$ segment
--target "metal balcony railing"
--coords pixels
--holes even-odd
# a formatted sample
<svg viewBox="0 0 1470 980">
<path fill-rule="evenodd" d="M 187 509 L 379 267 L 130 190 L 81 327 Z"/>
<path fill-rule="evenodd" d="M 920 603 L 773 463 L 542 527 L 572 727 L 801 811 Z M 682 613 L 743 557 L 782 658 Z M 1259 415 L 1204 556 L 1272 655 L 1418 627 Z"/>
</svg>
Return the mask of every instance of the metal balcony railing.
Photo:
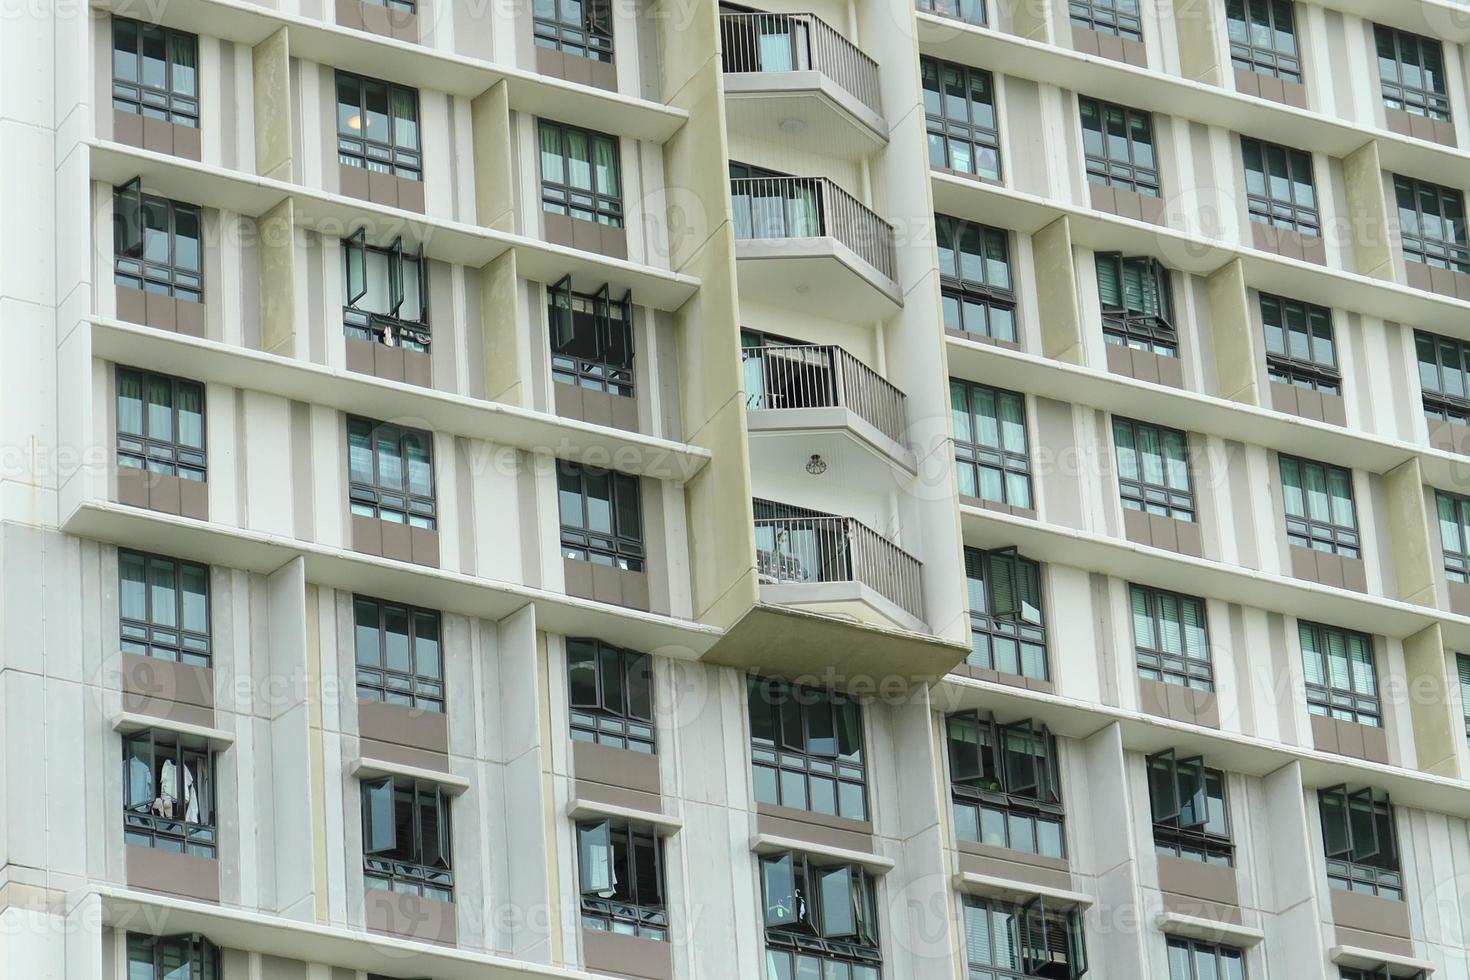
<svg viewBox="0 0 1470 980">
<path fill-rule="evenodd" d="M 906 423 L 904 394 L 880 375 L 842 348 L 834 345 L 774 345 L 742 349 L 747 408 L 757 410 L 846 407 L 896 442 L 903 443 Z"/>
<path fill-rule="evenodd" d="M 736 239 L 763 239 L 832 237 L 848 247 L 890 280 L 894 279 L 894 234 L 891 226 L 827 177 L 736 177 L 730 179 Z"/>
<path fill-rule="evenodd" d="M 813 70 L 825 75 L 876 113 L 882 114 L 878 64 L 823 20 L 811 13 L 722 13 L 721 20 L 723 70 L 727 73 L 778 72 Z"/>
<path fill-rule="evenodd" d="M 796 512 L 794 516 L 756 518 L 755 527 L 758 574 L 765 583 L 859 582 L 868 586 L 916 618 L 923 619 L 921 562 L 855 518 L 801 513 L 798 509 L 767 501 L 757 501 L 757 507 L 768 512 Z"/>
</svg>

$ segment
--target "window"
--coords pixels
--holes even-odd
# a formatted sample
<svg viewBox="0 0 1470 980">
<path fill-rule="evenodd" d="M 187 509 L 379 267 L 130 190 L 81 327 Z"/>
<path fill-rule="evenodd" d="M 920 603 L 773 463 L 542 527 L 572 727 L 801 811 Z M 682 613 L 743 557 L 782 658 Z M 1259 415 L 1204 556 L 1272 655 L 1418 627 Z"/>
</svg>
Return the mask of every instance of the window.
<svg viewBox="0 0 1470 980">
<path fill-rule="evenodd" d="M 1345 784 L 1317 791 L 1329 885 L 1334 888 L 1399 900 L 1403 900 L 1403 886 L 1397 851 L 1393 812 L 1387 793 L 1368 788 L 1350 791 Z"/>
<path fill-rule="evenodd" d="M 927 58 L 921 59 L 921 76 L 926 114 L 930 165 L 937 168 L 998 181 L 1001 176 L 1000 148 L 993 79 L 991 72 Z"/>
<path fill-rule="evenodd" d="M 1205 607 L 1201 599 L 1159 589 L 1129 584 L 1130 604 L 1139 675 L 1147 679 L 1208 691 L 1214 689 Z"/>
<path fill-rule="evenodd" d="M 1470 347 L 1463 342 L 1452 338 L 1416 331 L 1415 342 L 1425 416 L 1470 425 Z"/>
<path fill-rule="evenodd" d="M 1470 739 L 1470 656 L 1457 653 L 1456 658 L 1457 674 L 1467 739 Z"/>
<path fill-rule="evenodd" d="M 206 477 L 206 460 L 204 438 L 204 389 L 199 383 L 120 366 L 117 370 L 117 448 L 119 465 L 193 481 L 204 481 Z"/>
<path fill-rule="evenodd" d="M 987 551 L 966 547 L 964 556 L 969 599 L 971 647 L 966 664 L 1041 681 L 1048 680 L 1046 644 L 1039 565 L 1011 548 Z"/>
<path fill-rule="evenodd" d="M 151 24 L 115 17 L 113 23 L 112 80 L 113 109 L 192 128 L 199 126 L 197 39 L 194 35 Z"/>
<path fill-rule="evenodd" d="M 983 26 L 987 25 L 987 14 L 985 0 L 916 0 L 916 9 L 960 19 Z"/>
<path fill-rule="evenodd" d="M 345 266 L 344 328 L 347 336 L 416 351 L 427 351 L 429 345 L 428 316 L 427 264 L 421 244 L 415 253 L 405 253 L 399 237 L 387 248 L 366 245 L 366 229 L 362 228 L 343 242 Z"/>
<path fill-rule="evenodd" d="M 582 918 L 584 928 L 663 941 L 668 940 L 668 923 L 665 904 L 661 841 L 651 832 L 633 829 L 627 822 L 605 820 L 577 824 L 577 832 Z"/>
<path fill-rule="evenodd" d="M 534 42 L 535 46 L 569 53 L 603 62 L 613 62 L 612 0 L 535 0 L 533 8 Z"/>
<path fill-rule="evenodd" d="M 1169 273 L 1163 265 L 1151 257 L 1124 256 L 1119 253 L 1095 253 L 1095 260 L 1105 342 L 1172 357 L 1178 357 L 1178 342 L 1173 315 Z"/>
<path fill-rule="evenodd" d="M 1294 6 L 1291 0 L 1227 0 L 1227 22 L 1232 62 L 1235 67 L 1297 83 L 1301 83 L 1302 69 L 1294 22 Z"/>
<path fill-rule="evenodd" d="M 1441 45 L 1438 40 L 1376 24 L 1374 29 L 1382 97 L 1386 107 L 1441 121 L 1450 121 L 1450 106 L 1446 91 L 1445 72 Z"/>
<path fill-rule="evenodd" d="M 548 293 L 552 371 L 554 381 L 626 397 L 634 396 L 634 353 L 631 290 L 620 300 L 612 300 L 606 283 L 595 295 L 574 292 L 568 275 L 551 287 Z"/>
<path fill-rule="evenodd" d="M 1178 759 L 1172 749 L 1147 757 L 1147 768 L 1155 844 L 1159 853 L 1221 866 L 1233 866 L 1233 847 L 1231 839 L 1224 772 L 1204 766 L 1201 757 Z"/>
<path fill-rule="evenodd" d="M 1086 97 L 1079 97 L 1079 108 L 1082 128 L 1087 179 L 1093 183 L 1155 197 L 1160 196 L 1160 184 L 1154 148 L 1150 113 Z"/>
<path fill-rule="evenodd" d="M 202 224 L 200 208 L 141 193 L 139 177 L 114 189 L 115 285 L 194 302 L 202 301 Z"/>
<path fill-rule="evenodd" d="M 210 667 L 209 571 L 206 566 L 184 561 L 119 549 L 119 596 L 121 652 L 155 657 L 201 667 Z"/>
<path fill-rule="evenodd" d="M 418 91 L 411 88 L 337 71 L 336 79 L 339 163 L 417 181 L 422 180 L 422 162 L 420 146 Z"/>
<path fill-rule="evenodd" d="M 1081 913 L 1078 908 L 1060 909 L 1051 907 L 1047 899 L 1039 896 L 1021 906 L 1000 900 L 967 895 L 963 899 L 962 912 L 969 980 L 1007 980 L 1024 977 L 1051 978 L 1073 980 L 1084 975 L 1088 968 Z"/>
<path fill-rule="evenodd" d="M 1013 343 L 1017 343 L 1016 300 L 1008 251 L 1008 232 L 949 216 L 935 215 L 936 241 L 940 267 L 942 302 L 945 328 Z"/>
<path fill-rule="evenodd" d="M 571 710 L 571 737 L 577 741 L 593 742 L 643 753 L 655 752 L 655 729 L 653 715 L 652 659 L 649 655 L 616 647 L 594 639 L 568 638 L 566 642 Z"/>
<path fill-rule="evenodd" d="M 1320 219 L 1315 191 L 1312 157 L 1310 153 L 1242 136 L 1241 143 L 1245 172 L 1249 219 L 1258 223 L 1296 231 L 1304 235 L 1321 236 Z"/>
<path fill-rule="evenodd" d="M 423 431 L 351 416 L 348 421 L 349 465 L 349 495 L 352 514 L 427 529 L 436 528 L 432 449 L 432 434 Z"/>
<path fill-rule="evenodd" d="M 215 858 L 217 846 L 214 795 L 214 755 L 206 748 L 187 747 L 180 736 L 161 731 L 149 730 L 122 739 L 125 796 L 124 831 L 126 844 L 203 857 Z"/>
<path fill-rule="evenodd" d="M 1352 558 L 1360 557 L 1360 539 L 1356 528 L 1351 472 L 1343 468 L 1279 454 L 1288 542 L 1293 545 Z"/>
<path fill-rule="evenodd" d="M 1024 395 L 958 380 L 950 379 L 950 392 L 960 494 L 1028 509 L 1033 507 Z"/>
<path fill-rule="evenodd" d="M 357 696 L 359 700 L 384 702 L 440 714 L 445 711 L 440 632 L 440 617 L 438 612 L 361 596 L 353 596 Z"/>
<path fill-rule="evenodd" d="M 638 477 L 559 460 L 558 465 L 558 485 L 563 557 L 633 571 L 643 571 L 645 557 L 641 523 L 640 484 Z"/>
<path fill-rule="evenodd" d="M 1169 980 L 1245 980 L 1246 975 L 1244 954 L 1237 948 L 1212 944 L 1201 941 L 1172 936 L 1167 938 L 1167 947 L 1169 967 Z"/>
<path fill-rule="evenodd" d="M 779 681 L 753 677 L 748 680 L 749 717 L 751 729 L 754 789 L 757 802 L 863 821 L 868 819 L 865 758 L 860 707 L 856 703 L 835 692 L 791 686 Z"/>
<path fill-rule="evenodd" d="M 803 980 L 820 977 L 824 980 L 879 980 L 882 972 L 874 881 L 869 873 L 859 865 L 821 863 L 807 855 L 788 852 L 761 857 L 760 866 L 766 945 L 766 980 Z"/>
<path fill-rule="evenodd" d="M 1310 713 L 1373 727 L 1381 727 L 1381 709 L 1377 688 L 1376 672 L 1371 638 L 1367 635 L 1318 624 L 1299 622 L 1299 637 L 1303 655 L 1308 709 Z"/>
<path fill-rule="evenodd" d="M 1336 363 L 1331 312 L 1327 308 L 1261 293 L 1260 306 L 1265 333 L 1268 373 L 1273 380 L 1334 395 L 1341 393 L 1341 380 Z"/>
<path fill-rule="evenodd" d="M 1467 241 L 1463 197 L 1460 191 L 1396 174 L 1393 178 L 1403 252 L 1406 260 L 1463 273 L 1470 273 L 1470 245 Z"/>
<path fill-rule="evenodd" d="M 365 886 L 449 902 L 453 900 L 449 798 L 441 787 L 425 781 L 399 777 L 365 781 L 361 784 Z"/>
<path fill-rule="evenodd" d="M 548 213 L 561 214 L 617 228 L 623 227 L 623 208 L 620 186 L 619 143 L 615 137 L 541 119 L 539 123 L 543 209 Z"/>
<path fill-rule="evenodd" d="M 1436 490 L 1436 506 L 1440 531 L 1446 577 L 1449 582 L 1470 583 L 1470 497 Z"/>
<path fill-rule="evenodd" d="M 1118 476 L 1123 507 L 1188 522 L 1195 521 L 1195 502 L 1190 481 L 1187 435 L 1180 431 L 1126 419 L 1114 418 L 1113 424 L 1118 466 Z"/>
<path fill-rule="evenodd" d="M 1065 849 L 1056 744 L 1046 727 L 1030 720 L 1004 725 L 973 710 L 949 715 L 946 720 L 952 803 L 956 835 L 961 839 L 1059 859 L 1065 857 Z"/>
<path fill-rule="evenodd" d="M 1074 26 L 1141 42 L 1143 39 L 1139 0 L 1069 0 L 1071 21 Z"/>
<path fill-rule="evenodd" d="M 1407 975 L 1403 974 L 1394 975 L 1387 963 L 1371 969 L 1361 969 L 1339 968 L 1339 980 L 1428 980 L 1428 975 L 1422 971 Z"/>
<path fill-rule="evenodd" d="M 199 934 L 158 937 L 130 932 L 127 936 L 127 980 L 218 980 L 221 976 L 218 947 Z"/>
</svg>

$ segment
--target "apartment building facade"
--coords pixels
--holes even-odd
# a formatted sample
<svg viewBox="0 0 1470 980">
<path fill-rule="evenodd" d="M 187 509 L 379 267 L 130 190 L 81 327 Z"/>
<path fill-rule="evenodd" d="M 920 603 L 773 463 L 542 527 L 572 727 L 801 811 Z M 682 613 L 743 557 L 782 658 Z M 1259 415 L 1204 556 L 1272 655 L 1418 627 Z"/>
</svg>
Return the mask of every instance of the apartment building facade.
<svg viewBox="0 0 1470 980">
<path fill-rule="evenodd" d="M 1470 979 L 1470 240 L 1463 208 L 1470 163 L 1470 8 L 1447 0 L 828 0 L 754 7 L 703 0 L 162 0 L 11 9 L 0 22 L 0 114 L 11 178 L 0 184 L 0 376 L 0 964 L 7 975 L 93 980 L 519 980 L 613 976 L 649 980 Z"/>
</svg>

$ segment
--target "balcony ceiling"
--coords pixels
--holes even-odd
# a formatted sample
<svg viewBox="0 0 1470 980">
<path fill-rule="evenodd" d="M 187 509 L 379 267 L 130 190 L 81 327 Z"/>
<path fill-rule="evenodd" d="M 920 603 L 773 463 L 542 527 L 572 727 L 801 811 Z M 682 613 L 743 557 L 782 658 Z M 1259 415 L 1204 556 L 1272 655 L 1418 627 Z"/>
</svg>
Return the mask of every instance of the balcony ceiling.
<svg viewBox="0 0 1470 980">
<path fill-rule="evenodd" d="M 756 140 L 773 143 L 801 153 L 855 160 L 880 151 L 888 142 L 887 121 L 818 72 L 809 72 L 737 73 L 724 75 L 726 99 L 726 123 L 728 131 Z"/>
</svg>

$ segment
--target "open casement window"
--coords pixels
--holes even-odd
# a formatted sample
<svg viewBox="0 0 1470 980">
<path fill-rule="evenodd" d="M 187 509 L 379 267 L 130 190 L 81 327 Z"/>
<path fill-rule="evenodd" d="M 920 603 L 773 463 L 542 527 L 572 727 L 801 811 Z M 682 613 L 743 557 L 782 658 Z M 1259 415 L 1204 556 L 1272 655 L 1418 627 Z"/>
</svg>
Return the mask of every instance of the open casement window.
<svg viewBox="0 0 1470 980">
<path fill-rule="evenodd" d="M 768 931 L 794 932 L 830 941 L 827 951 L 850 954 L 856 947 L 876 949 L 878 943 L 874 881 L 868 871 L 859 865 L 819 863 L 806 854 L 786 852 L 764 857 L 761 862 L 761 878 L 765 904 L 764 921 Z"/>
<path fill-rule="evenodd" d="M 635 829 L 626 822 L 603 820 L 577 824 L 579 878 L 583 925 L 590 929 L 636 935 L 663 942 L 668 938 L 661 842 L 649 831 Z"/>
<path fill-rule="evenodd" d="M 1025 976 L 1074 979 L 1085 975 L 1088 969 L 1085 943 L 1080 910 L 1074 907 L 1064 910 L 1049 905 L 1046 897 L 1038 896 L 1021 907 L 1018 921 L 1022 968 Z"/>
<path fill-rule="evenodd" d="M 1177 356 L 1178 344 L 1174 322 L 1168 269 L 1151 257 L 1124 256 L 1120 253 L 1096 253 L 1095 260 L 1105 339 L 1111 342 L 1167 356 Z"/>
<path fill-rule="evenodd" d="M 1317 791 L 1328 877 L 1331 887 L 1403 900 L 1403 883 L 1399 867 L 1392 808 L 1387 794 L 1367 787 L 1355 791 L 1341 785 Z"/>
<path fill-rule="evenodd" d="M 533 7 L 534 42 L 536 46 L 564 52 L 604 62 L 614 61 L 612 0 L 535 0 Z"/>
<path fill-rule="evenodd" d="M 1028 719 L 1003 726 L 975 711 L 968 711 L 949 716 L 951 775 L 953 783 L 977 783 L 980 788 L 993 790 L 1047 804 L 1060 804 L 1054 740 L 1046 726 Z"/>
<path fill-rule="evenodd" d="M 1172 749 L 1148 757 L 1146 764 L 1150 795 L 1155 845 L 1159 852 L 1187 859 L 1224 866 L 1233 866 L 1233 846 L 1230 835 L 1224 772 L 1205 766 L 1201 757 L 1178 758 Z"/>
<path fill-rule="evenodd" d="M 427 264 L 421 243 L 414 252 L 405 252 L 400 236 L 384 249 L 366 244 L 365 229 L 361 229 L 343 241 L 345 261 L 345 288 L 344 325 L 348 335 L 410 350 L 426 351 L 429 345 Z"/>
<path fill-rule="evenodd" d="M 572 739 L 578 741 L 592 742 L 642 753 L 653 753 L 655 749 L 653 702 L 652 658 L 647 654 L 620 648 L 589 638 L 568 638 L 566 642 Z"/>
<path fill-rule="evenodd" d="M 634 351 L 631 289 L 619 299 L 613 299 L 608 283 L 591 295 L 572 291 L 570 276 L 566 276 L 548 288 L 548 312 L 553 378 L 558 382 L 627 397 L 634 395 Z"/>
<path fill-rule="evenodd" d="M 389 889 L 399 893 L 420 895 L 448 902 L 453 900 L 449 798 L 442 787 L 426 781 L 391 777 L 362 783 L 362 827 L 365 883 L 367 887 Z"/>
<path fill-rule="evenodd" d="M 186 746 L 177 735 L 150 729 L 123 739 L 125 811 L 125 840 L 128 844 L 205 857 L 215 857 L 217 847 L 214 798 L 215 767 L 213 754 L 206 748 Z"/>
<path fill-rule="evenodd" d="M 1039 588 L 1036 565 L 1020 556 L 1017 548 L 1013 546 L 989 551 L 991 616 L 1036 625 L 1042 625 L 1042 614 L 1039 604 Z"/>
<path fill-rule="evenodd" d="M 141 177 L 136 177 L 114 190 L 114 242 L 116 255 L 139 259 L 143 258 L 143 195 L 141 189 Z"/>
<path fill-rule="evenodd" d="M 129 932 L 127 936 L 127 966 L 126 977 L 130 980 L 220 980 L 219 948 L 204 936 L 197 934 L 158 936 Z"/>
</svg>

